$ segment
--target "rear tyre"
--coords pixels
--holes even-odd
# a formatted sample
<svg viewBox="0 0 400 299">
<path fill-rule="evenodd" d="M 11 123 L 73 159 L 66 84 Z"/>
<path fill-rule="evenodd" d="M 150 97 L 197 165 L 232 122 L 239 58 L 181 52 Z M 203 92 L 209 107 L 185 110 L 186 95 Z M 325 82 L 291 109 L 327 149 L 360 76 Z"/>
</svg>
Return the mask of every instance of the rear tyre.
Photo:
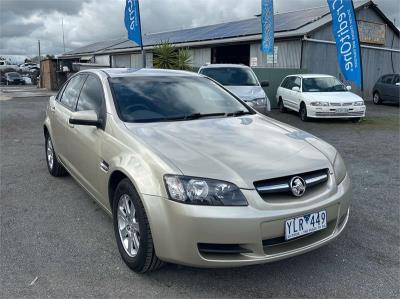
<svg viewBox="0 0 400 299">
<path fill-rule="evenodd" d="M 375 92 L 373 95 L 373 103 L 376 105 L 378 105 L 382 103 L 382 98 L 381 100 L 380 96 L 378 92 Z"/>
<path fill-rule="evenodd" d="M 156 255 L 149 223 L 143 204 L 134 187 L 128 179 L 123 179 L 118 185 L 114 194 L 113 203 L 113 221 L 114 231 L 119 252 L 123 260 L 129 268 L 138 273 L 143 273 L 156 270 L 165 265 Z"/>
<path fill-rule="evenodd" d="M 309 119 L 307 115 L 307 111 L 306 106 L 303 102 L 300 107 L 300 112 L 299 110 L 300 117 L 302 121 L 307 122 Z"/>
<path fill-rule="evenodd" d="M 56 153 L 55 153 L 53 144 L 51 138 L 47 133 L 45 136 L 45 147 L 46 159 L 48 170 L 51 175 L 55 177 L 62 177 L 68 175 L 67 171 L 65 169 L 59 162 Z"/>
<path fill-rule="evenodd" d="M 278 105 L 279 105 L 279 109 L 281 113 L 286 113 L 287 111 L 286 107 L 285 107 L 282 99 L 280 99 Z"/>
</svg>

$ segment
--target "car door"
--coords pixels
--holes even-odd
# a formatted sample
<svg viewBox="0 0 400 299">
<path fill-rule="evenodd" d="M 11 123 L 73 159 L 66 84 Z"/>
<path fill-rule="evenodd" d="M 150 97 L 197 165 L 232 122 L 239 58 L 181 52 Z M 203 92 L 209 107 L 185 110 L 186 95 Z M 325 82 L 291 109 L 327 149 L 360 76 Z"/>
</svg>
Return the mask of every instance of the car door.
<svg viewBox="0 0 400 299">
<path fill-rule="evenodd" d="M 290 94 L 290 86 L 291 86 L 294 79 L 294 77 L 288 77 L 282 82 L 281 89 L 281 96 L 285 107 L 289 108 L 293 108 L 291 107 Z"/>
<path fill-rule="evenodd" d="M 400 81 L 400 75 L 397 74 L 393 76 L 393 79 L 388 91 L 388 96 L 391 101 L 395 101 L 397 102 L 399 101 L 400 93 L 400 86 L 395 84 L 398 84 Z"/>
<path fill-rule="evenodd" d="M 287 106 L 296 111 L 300 110 L 299 109 L 299 105 L 300 93 L 292 90 L 295 87 L 301 87 L 301 81 L 299 77 L 294 76 L 289 78 L 291 78 L 292 79 L 288 82 L 287 89 Z"/>
<path fill-rule="evenodd" d="M 391 94 L 390 96 L 391 87 L 393 79 L 393 75 L 386 75 L 382 77 L 382 78 L 380 86 L 380 95 L 382 100 L 391 100 Z"/>
<path fill-rule="evenodd" d="M 76 111 L 85 111 L 94 110 L 103 121 L 103 127 L 99 128 L 92 126 L 75 125 L 69 128 L 70 133 L 68 141 L 70 145 L 67 154 L 68 159 L 71 163 L 77 178 L 86 189 L 97 199 L 103 202 L 105 199 L 101 196 L 105 193 L 100 191 L 107 185 L 107 177 L 103 160 L 100 153 L 101 147 L 101 142 L 105 133 L 104 131 L 106 116 L 106 111 L 103 88 L 100 79 L 94 75 L 89 74 L 81 90 L 76 107 Z"/>
<path fill-rule="evenodd" d="M 68 169 L 71 167 L 70 162 L 67 157 L 67 151 L 70 145 L 67 140 L 70 128 L 69 119 L 73 111 L 75 111 L 77 99 L 84 81 L 87 75 L 76 75 L 70 79 L 61 95 L 57 100 L 53 102 L 55 106 L 50 107 L 52 116 L 51 118 L 52 122 L 52 132 L 53 134 L 52 139 L 54 143 L 55 149 L 61 161 Z"/>
</svg>

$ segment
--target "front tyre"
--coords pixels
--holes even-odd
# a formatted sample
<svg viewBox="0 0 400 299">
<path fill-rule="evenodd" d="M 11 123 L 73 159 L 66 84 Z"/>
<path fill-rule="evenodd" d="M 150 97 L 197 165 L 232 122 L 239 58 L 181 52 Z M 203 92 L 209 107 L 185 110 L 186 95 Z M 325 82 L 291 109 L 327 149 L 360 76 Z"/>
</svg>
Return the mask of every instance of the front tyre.
<svg viewBox="0 0 400 299">
<path fill-rule="evenodd" d="M 299 110 L 300 117 L 302 121 L 307 122 L 309 119 L 307 115 L 307 111 L 306 106 L 303 102 L 300 107 L 300 112 Z"/>
<path fill-rule="evenodd" d="M 380 96 L 378 92 L 375 92 L 373 95 L 373 103 L 376 105 L 378 105 L 382 103 L 382 98 L 381 100 Z"/>
<path fill-rule="evenodd" d="M 114 194 L 113 203 L 113 221 L 114 231 L 118 248 L 122 258 L 129 268 L 138 273 L 143 273 L 156 270 L 164 264 L 156 255 L 149 223 L 143 204 L 134 187 L 128 179 L 123 179 L 118 185 Z"/>
<path fill-rule="evenodd" d="M 279 105 L 279 109 L 281 113 L 283 113 L 287 112 L 286 106 L 285 108 L 282 98 L 281 100 L 280 98 Z"/>
<path fill-rule="evenodd" d="M 54 150 L 54 148 L 51 137 L 47 134 L 45 136 L 45 147 L 46 159 L 48 170 L 51 175 L 55 177 L 62 177 L 67 175 L 68 174 L 64 167 L 59 163 L 57 156 Z"/>
</svg>

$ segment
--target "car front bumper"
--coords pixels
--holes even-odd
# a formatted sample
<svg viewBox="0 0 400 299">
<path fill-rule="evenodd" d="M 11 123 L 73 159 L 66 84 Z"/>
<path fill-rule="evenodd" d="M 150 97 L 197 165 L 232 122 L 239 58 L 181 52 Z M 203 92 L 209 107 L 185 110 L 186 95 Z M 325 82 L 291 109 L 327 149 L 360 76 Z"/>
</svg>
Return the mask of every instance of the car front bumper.
<svg viewBox="0 0 400 299">
<path fill-rule="evenodd" d="M 359 106 L 337 107 L 328 106 L 324 107 L 318 106 L 313 106 L 309 105 L 307 108 L 307 116 L 311 118 L 361 118 L 365 117 L 366 110 L 366 106 Z M 339 109 L 345 109 L 345 111 L 341 110 Z"/>
<path fill-rule="evenodd" d="M 196 206 L 177 203 L 161 197 L 142 195 L 148 215 L 157 256 L 163 261 L 191 266 L 202 267 L 232 267 L 271 262 L 301 254 L 317 248 L 336 238 L 345 228 L 349 215 L 349 205 L 351 197 L 350 181 L 347 175 L 345 179 L 339 186 L 334 186 L 335 192 L 327 194 L 325 193 L 319 198 L 311 200 L 306 199 L 295 204 L 287 203 L 271 203 L 268 208 L 259 208 L 252 205 L 245 207 L 224 207 Z M 326 229 L 301 238 L 289 241 L 284 241 L 284 230 L 285 220 L 326 209 L 328 217 Z M 262 200 L 255 190 L 242 190 L 249 202 L 256 200 Z M 237 250 L 227 252 L 203 251 L 208 248 L 228 248 Z"/>
</svg>

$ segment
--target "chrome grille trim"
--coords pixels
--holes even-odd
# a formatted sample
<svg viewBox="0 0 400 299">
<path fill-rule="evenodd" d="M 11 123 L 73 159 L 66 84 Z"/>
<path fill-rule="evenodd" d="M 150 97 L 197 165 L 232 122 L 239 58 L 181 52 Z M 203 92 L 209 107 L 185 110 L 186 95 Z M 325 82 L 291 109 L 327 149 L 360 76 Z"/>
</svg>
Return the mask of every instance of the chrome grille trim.
<svg viewBox="0 0 400 299">
<path fill-rule="evenodd" d="M 278 185 L 264 186 L 256 188 L 258 192 L 277 191 L 289 190 L 289 184 L 280 184 Z"/>
<path fill-rule="evenodd" d="M 315 184 L 319 184 L 317 183 L 327 180 L 328 176 L 329 175 L 325 174 L 317 177 L 315 177 L 308 179 L 305 180 L 305 181 L 307 185 Z"/>
<path fill-rule="evenodd" d="M 289 176 L 278 178 L 269 179 L 264 181 L 254 182 L 255 190 L 261 195 L 277 194 L 282 193 L 286 193 L 290 192 L 290 182 L 293 177 L 298 176 L 303 178 L 308 188 L 316 186 L 326 182 L 328 179 L 329 169 L 324 169 L 311 172 L 299 174 L 296 174 Z"/>
</svg>

